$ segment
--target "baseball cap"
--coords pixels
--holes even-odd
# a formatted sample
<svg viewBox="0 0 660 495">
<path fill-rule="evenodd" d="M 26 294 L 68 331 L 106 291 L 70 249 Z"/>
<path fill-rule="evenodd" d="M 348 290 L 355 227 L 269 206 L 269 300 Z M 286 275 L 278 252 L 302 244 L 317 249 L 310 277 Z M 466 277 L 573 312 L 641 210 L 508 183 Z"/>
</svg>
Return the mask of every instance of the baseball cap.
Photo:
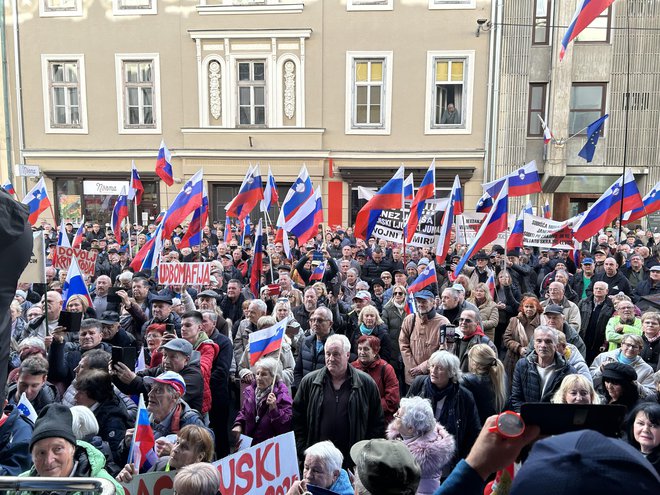
<svg viewBox="0 0 660 495">
<path fill-rule="evenodd" d="M 362 290 L 357 292 L 355 296 L 354 295 L 353 300 L 359 299 L 360 300 L 370 300 L 371 296 L 369 292 L 365 290 Z"/>
<path fill-rule="evenodd" d="M 421 469 L 404 443 L 399 441 L 380 439 L 359 441 L 350 448 L 350 455 L 357 468 L 357 474 L 361 482 L 370 493 L 382 495 L 398 495 L 402 493 L 413 493 L 417 489 L 421 476 Z"/>
<path fill-rule="evenodd" d="M 465 289 L 463 285 L 459 283 L 455 283 L 452 285 L 452 289 L 465 293 Z"/>
<path fill-rule="evenodd" d="M 435 296 L 431 291 L 427 290 L 422 290 L 414 293 L 414 298 L 417 299 L 435 299 Z"/>
<path fill-rule="evenodd" d="M 594 260 L 591 258 L 585 258 L 582 262 L 583 266 L 585 264 L 594 264 Z"/>
<path fill-rule="evenodd" d="M 182 353 L 187 356 L 190 357 L 193 351 L 193 347 L 191 343 L 184 339 L 180 338 L 175 338 L 164 344 L 159 349 L 165 349 Z"/>
<path fill-rule="evenodd" d="M 167 371 L 155 377 L 144 377 L 145 383 L 150 384 L 159 383 L 171 386 L 182 396 L 186 393 L 186 386 L 184 380 L 181 375 L 175 372 L 171 371 Z"/>
<path fill-rule="evenodd" d="M 653 265 L 655 266 L 651 267 L 650 271 L 660 271 L 660 265 Z"/>
<path fill-rule="evenodd" d="M 425 257 L 423 258 L 422 258 L 418 261 L 417 266 L 423 265 L 425 266 L 429 265 L 429 259 Z"/>
</svg>

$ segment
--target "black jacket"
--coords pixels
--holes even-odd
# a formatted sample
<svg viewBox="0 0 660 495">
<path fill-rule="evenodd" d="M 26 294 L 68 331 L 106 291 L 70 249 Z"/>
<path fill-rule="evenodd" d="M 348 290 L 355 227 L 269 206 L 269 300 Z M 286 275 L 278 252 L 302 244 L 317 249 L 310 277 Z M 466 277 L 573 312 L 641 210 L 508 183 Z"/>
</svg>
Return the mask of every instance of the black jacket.
<svg viewBox="0 0 660 495">
<path fill-rule="evenodd" d="M 630 297 L 634 296 L 629 282 L 620 270 L 618 270 L 613 277 L 609 277 L 605 272 L 597 273 L 592 277 L 592 281 L 587 291 L 588 296 L 593 294 L 593 286 L 596 281 L 603 281 L 608 284 L 609 290 L 608 296 L 615 295 L 622 292 Z"/>
<path fill-rule="evenodd" d="M 594 310 L 595 305 L 593 296 L 589 296 L 578 303 L 581 317 L 581 328 L 580 335 L 584 342 L 586 349 L 586 360 L 588 364 L 601 352 L 600 348 L 606 340 L 605 333 L 607 324 L 614 312 L 614 307 L 610 298 L 606 296 L 596 322 L 591 322 L 591 318 Z"/>
<path fill-rule="evenodd" d="M 392 349 L 391 342 L 387 326 L 384 324 L 380 324 L 374 328 L 371 335 L 377 337 L 380 341 L 381 348 L 380 346 L 379 356 L 388 363 L 392 360 Z M 351 340 L 351 362 L 357 359 L 357 341 L 362 335 L 359 329 L 353 333 Z"/>
<path fill-rule="evenodd" d="M 642 338 L 644 342 L 643 348 L 640 355 L 644 361 L 648 364 L 655 370 L 660 370 L 660 339 L 656 340 L 650 344 L 647 338 L 643 333 Z"/>
<path fill-rule="evenodd" d="M 465 373 L 462 378 L 462 385 L 470 391 L 473 395 L 478 412 L 480 421 L 484 424 L 487 418 L 500 412 L 495 405 L 495 392 L 490 377 L 486 375 L 477 375 L 473 373 Z"/>
<path fill-rule="evenodd" d="M 49 367 L 49 379 L 53 382 L 62 382 L 66 390 L 75 377 L 75 369 L 86 351 L 83 352 L 78 343 L 61 343 L 54 340 L 51 345 L 48 355 Z M 106 343 L 102 342 L 93 349 L 101 349 L 111 354 L 111 346 Z"/>
<path fill-rule="evenodd" d="M 375 279 L 379 279 L 384 271 L 388 271 L 391 273 L 393 270 L 393 265 L 391 261 L 384 256 L 380 263 L 376 263 L 371 259 L 366 262 L 365 263 L 362 268 L 360 278 L 367 282 L 371 285 Z"/>
<path fill-rule="evenodd" d="M 120 464 L 119 452 L 126 430 L 133 427 L 129 418 L 129 415 L 123 402 L 113 393 L 110 399 L 99 404 L 94 413 L 99 425 L 99 430 L 98 434 L 103 441 L 107 442 L 112 453 L 112 459 L 116 464 Z"/>
<path fill-rule="evenodd" d="M 319 370 L 325 366 L 325 357 L 323 348 L 319 353 L 316 349 L 316 335 L 312 334 L 312 335 L 305 337 L 300 344 L 300 349 L 294 369 L 294 381 L 292 385 L 294 389 L 297 389 L 303 377 L 315 370 Z M 335 332 L 331 331 L 329 335 L 331 335 Z"/>
<path fill-rule="evenodd" d="M 56 387 L 48 381 L 46 381 L 34 400 L 30 401 L 37 415 L 48 405 L 52 403 L 61 401 L 60 395 Z M 15 397 L 18 384 L 14 383 L 9 388 L 7 394 L 7 400 L 9 404 L 16 405 L 18 402 Z"/>
</svg>

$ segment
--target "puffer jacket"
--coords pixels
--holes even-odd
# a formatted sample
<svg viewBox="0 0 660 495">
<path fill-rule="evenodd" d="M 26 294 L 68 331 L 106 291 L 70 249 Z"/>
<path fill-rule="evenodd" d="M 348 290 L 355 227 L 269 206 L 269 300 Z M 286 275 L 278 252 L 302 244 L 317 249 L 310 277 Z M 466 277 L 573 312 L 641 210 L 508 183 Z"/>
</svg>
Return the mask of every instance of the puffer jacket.
<svg viewBox="0 0 660 495">
<path fill-rule="evenodd" d="M 116 480 L 109 475 L 105 468 L 105 457 L 101 452 L 90 444 L 84 441 L 78 440 L 76 450 L 74 454 L 75 470 L 70 477 L 76 478 L 83 477 L 89 477 L 102 478 L 112 482 L 115 487 L 116 495 L 124 495 L 124 489 Z M 33 495 L 37 493 L 41 495 L 53 495 L 54 491 L 50 489 L 39 492 L 14 492 L 20 495 Z M 34 477 L 38 475 L 34 466 L 31 469 L 19 475 L 22 477 Z M 82 492 L 74 492 L 70 495 L 82 495 Z"/>
<path fill-rule="evenodd" d="M 510 402 L 512 409 L 519 413 L 523 403 L 530 402 L 549 402 L 561 383 L 565 376 L 576 373 L 576 369 L 566 363 L 565 359 L 557 353 L 555 353 L 555 370 L 544 390 L 541 389 L 541 380 L 536 366 L 537 360 L 537 356 L 536 351 L 533 351 L 524 358 L 519 360 L 516 366 L 513 378 L 512 390 L 510 398 Z"/>
<path fill-rule="evenodd" d="M 206 413 L 211 409 L 212 401 L 210 386 L 211 373 L 215 359 L 219 351 L 218 345 L 213 340 L 209 339 L 205 332 L 200 332 L 196 341 L 193 345 L 193 349 L 199 353 L 200 357 L 200 371 L 201 371 L 204 383 L 203 393 L 202 414 Z"/>
<path fill-rule="evenodd" d="M 297 389 L 303 377 L 315 370 L 319 370 L 325 366 L 325 357 L 323 349 L 319 351 L 316 350 L 316 337 L 313 333 L 312 335 L 305 337 L 301 342 L 299 354 L 296 360 L 296 364 L 294 370 L 294 377 L 293 386 L 294 390 Z M 331 331 L 328 336 L 333 334 L 335 332 Z"/>
<path fill-rule="evenodd" d="M 386 437 L 391 440 L 401 440 L 409 450 L 421 469 L 421 478 L 416 495 L 432 495 L 440 484 L 440 479 L 444 466 L 450 462 L 456 451 L 455 438 L 443 427 L 437 422 L 434 429 L 419 436 L 403 439 L 398 429 L 399 422 L 395 421 L 388 426 Z"/>
<path fill-rule="evenodd" d="M 60 402 L 60 395 L 57 389 L 54 385 L 47 381 L 34 399 L 30 401 L 38 416 L 41 411 L 44 408 L 48 405 L 55 402 Z M 16 405 L 18 401 L 16 399 L 16 392 L 18 384 L 16 383 L 9 387 L 7 394 L 7 399 L 9 404 Z"/>
<path fill-rule="evenodd" d="M 358 359 L 350 364 L 359 370 L 369 374 L 376 384 L 378 388 L 381 399 L 381 405 L 383 409 L 386 424 L 390 423 L 393 419 L 394 415 L 398 409 L 400 400 L 399 383 L 394 370 L 392 366 L 382 359 L 376 358 L 373 362 L 366 366 L 362 364 Z"/>
</svg>

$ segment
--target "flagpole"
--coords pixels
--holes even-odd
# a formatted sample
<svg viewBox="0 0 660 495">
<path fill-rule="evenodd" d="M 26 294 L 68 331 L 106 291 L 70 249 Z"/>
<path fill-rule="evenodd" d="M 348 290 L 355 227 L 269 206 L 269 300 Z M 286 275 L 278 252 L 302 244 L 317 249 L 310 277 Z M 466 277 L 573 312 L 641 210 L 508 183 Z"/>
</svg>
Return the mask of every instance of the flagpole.
<svg viewBox="0 0 660 495">
<path fill-rule="evenodd" d="M 281 343 L 279 347 L 277 359 L 278 366 L 280 363 L 282 347 L 284 342 L 284 337 L 286 333 L 286 329 L 285 329 L 283 334 Z M 273 377 L 273 382 L 271 388 L 271 395 L 274 391 L 274 388 L 276 380 L 276 377 Z"/>
<path fill-rule="evenodd" d="M 403 172 L 404 180 L 404 184 L 402 188 L 401 204 L 402 232 L 403 259 L 404 271 L 406 271 L 405 267 L 407 262 L 406 253 L 406 230 L 405 207 L 405 166 L 403 163 L 401 164 L 404 168 L 404 174 Z M 414 197 L 414 181 L 413 183 L 413 199 Z M 368 242 L 368 238 L 366 241 Z"/>
<path fill-rule="evenodd" d="M 268 211 L 263 211 L 264 221 L 266 228 L 266 241 L 268 241 L 268 222 L 269 218 Z M 269 255 L 269 262 L 271 278 L 271 283 L 274 282 L 274 275 L 272 263 L 270 259 L 270 252 Z M 262 229 L 262 250 L 263 248 L 263 231 Z M 266 246 L 268 246 L 268 242 L 266 242 Z"/>
<path fill-rule="evenodd" d="M 626 7 L 626 34 L 627 56 L 626 90 L 626 96 L 624 136 L 623 161 L 623 167 L 621 196 L 618 235 L 618 241 L 620 244 L 622 237 L 622 233 L 624 208 L 625 188 L 626 180 L 627 150 L 628 138 L 629 120 L 630 98 L 630 81 L 631 63 L 630 59 L 631 55 L 630 50 L 630 30 L 629 9 Z"/>
</svg>

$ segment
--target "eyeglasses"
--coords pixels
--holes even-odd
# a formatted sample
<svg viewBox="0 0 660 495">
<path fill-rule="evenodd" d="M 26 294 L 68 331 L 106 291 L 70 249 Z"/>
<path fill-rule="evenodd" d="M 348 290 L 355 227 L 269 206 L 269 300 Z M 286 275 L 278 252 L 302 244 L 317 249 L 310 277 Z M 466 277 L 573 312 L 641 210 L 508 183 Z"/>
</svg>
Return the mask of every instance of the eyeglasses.
<svg viewBox="0 0 660 495">
<path fill-rule="evenodd" d="M 632 344 L 626 343 L 622 343 L 621 345 L 622 349 L 623 347 L 631 349 L 638 349 L 639 347 L 639 346 Z"/>
<path fill-rule="evenodd" d="M 320 318 L 310 318 L 309 321 L 311 323 L 323 323 L 331 320 L 328 319 Z"/>
<path fill-rule="evenodd" d="M 398 291 L 393 293 L 395 295 L 405 295 L 405 293 L 403 292 Z"/>
<path fill-rule="evenodd" d="M 468 324 L 473 322 L 474 320 L 467 318 L 460 318 L 458 319 L 459 323 L 468 323 Z"/>
</svg>

